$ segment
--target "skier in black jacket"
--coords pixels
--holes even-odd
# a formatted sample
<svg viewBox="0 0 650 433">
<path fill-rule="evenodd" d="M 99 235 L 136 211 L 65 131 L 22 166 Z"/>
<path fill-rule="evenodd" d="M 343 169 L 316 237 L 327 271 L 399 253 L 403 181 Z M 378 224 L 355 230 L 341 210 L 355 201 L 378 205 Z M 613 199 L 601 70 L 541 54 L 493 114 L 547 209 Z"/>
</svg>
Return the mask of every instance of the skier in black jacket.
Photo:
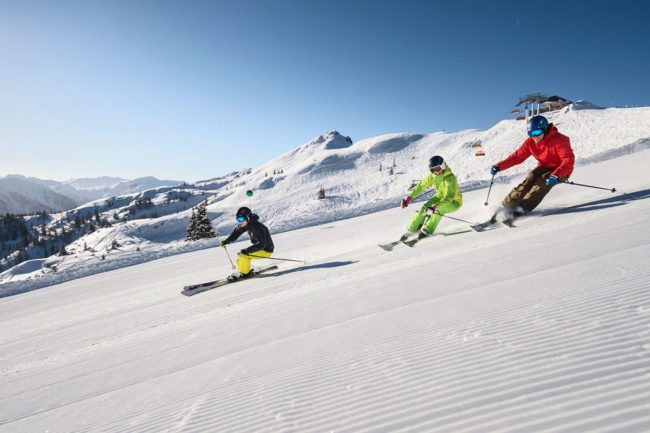
<svg viewBox="0 0 650 433">
<path fill-rule="evenodd" d="M 222 247 L 237 240 L 244 232 L 248 232 L 253 245 L 241 250 L 238 254 L 237 261 L 238 272 L 234 273 L 228 277 L 228 281 L 235 281 L 239 279 L 248 278 L 251 274 L 251 259 L 261 259 L 271 257 L 274 250 L 274 245 L 271 237 L 268 228 L 259 222 L 259 217 L 246 207 L 241 207 L 236 214 L 238 226 L 226 239 L 221 242 Z"/>
</svg>

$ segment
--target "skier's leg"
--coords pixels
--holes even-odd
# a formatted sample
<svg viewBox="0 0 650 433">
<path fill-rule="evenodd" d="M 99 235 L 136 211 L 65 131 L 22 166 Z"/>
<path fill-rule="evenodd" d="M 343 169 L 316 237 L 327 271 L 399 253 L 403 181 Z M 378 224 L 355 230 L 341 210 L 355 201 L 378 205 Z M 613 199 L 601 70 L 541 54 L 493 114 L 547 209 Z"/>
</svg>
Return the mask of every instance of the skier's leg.
<svg viewBox="0 0 650 433">
<path fill-rule="evenodd" d="M 238 268 L 242 275 L 246 275 L 250 273 L 251 269 L 251 260 L 256 260 L 263 259 L 271 257 L 272 253 L 264 250 L 260 250 L 255 252 L 250 255 L 241 253 L 238 254 L 237 263 Z"/>
<path fill-rule="evenodd" d="M 453 203 L 438 206 L 435 214 L 434 214 L 426 221 L 422 230 L 429 234 L 433 234 L 442 218 L 442 215 L 449 213 L 456 212 L 461 206 L 456 202 L 451 202 Z"/>
<path fill-rule="evenodd" d="M 264 250 L 261 250 L 256 252 L 249 256 L 252 260 L 257 260 L 269 258 L 272 256 L 272 253 Z"/>
<path fill-rule="evenodd" d="M 529 192 L 525 195 L 520 204 L 524 212 L 528 213 L 536 208 L 543 199 L 550 191 L 554 187 L 546 185 L 546 176 L 551 173 L 552 169 L 545 169 L 535 181 Z"/>
<path fill-rule="evenodd" d="M 549 169 L 541 167 L 537 167 L 531 171 L 523 181 L 519 185 L 512 189 L 510 193 L 506 196 L 502 202 L 503 207 L 513 211 L 521 206 L 521 202 L 535 184 L 539 177 Z"/>
<path fill-rule="evenodd" d="M 423 207 L 414 214 L 412 218 L 407 227 L 407 231 L 411 233 L 415 233 L 419 231 L 426 217 L 425 213 L 426 211 L 426 207 Z"/>
<path fill-rule="evenodd" d="M 239 271 L 242 275 L 246 275 L 250 272 L 251 262 L 251 257 L 247 254 L 246 254 L 239 252 L 237 258 L 237 266 Z"/>
</svg>

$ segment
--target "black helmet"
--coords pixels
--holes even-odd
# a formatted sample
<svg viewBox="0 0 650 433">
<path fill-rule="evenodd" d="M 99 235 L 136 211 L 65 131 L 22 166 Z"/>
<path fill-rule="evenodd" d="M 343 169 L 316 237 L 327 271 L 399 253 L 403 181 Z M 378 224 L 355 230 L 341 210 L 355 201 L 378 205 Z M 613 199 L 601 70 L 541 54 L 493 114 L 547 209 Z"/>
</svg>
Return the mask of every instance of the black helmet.
<svg viewBox="0 0 650 433">
<path fill-rule="evenodd" d="M 247 207 L 242 207 L 237 210 L 236 215 L 237 218 L 243 217 L 245 220 L 249 221 L 252 214 L 252 211 Z"/>
<path fill-rule="evenodd" d="M 432 173 L 437 174 L 439 174 L 445 171 L 447 167 L 445 162 L 443 158 L 440 156 L 436 155 L 429 159 L 429 169 Z"/>
<path fill-rule="evenodd" d="M 444 163 L 444 159 L 440 156 L 439 155 L 435 155 L 429 159 L 429 168 L 440 166 Z"/>
</svg>

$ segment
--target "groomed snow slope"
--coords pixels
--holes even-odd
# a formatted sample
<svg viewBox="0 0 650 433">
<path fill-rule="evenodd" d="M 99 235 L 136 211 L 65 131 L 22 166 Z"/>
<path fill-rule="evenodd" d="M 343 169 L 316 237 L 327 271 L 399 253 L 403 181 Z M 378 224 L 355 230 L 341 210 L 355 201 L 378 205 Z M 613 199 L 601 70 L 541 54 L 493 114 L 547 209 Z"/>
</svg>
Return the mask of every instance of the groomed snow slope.
<svg viewBox="0 0 650 433">
<path fill-rule="evenodd" d="M 0 432 L 456 432 L 650 432 L 650 232 L 647 215 L 650 211 L 649 150 L 578 169 L 574 181 L 618 188 L 617 193 L 565 185 L 557 186 L 533 215 L 517 222 L 516 229 L 501 227 L 487 232 L 451 234 L 466 229 L 463 224 L 445 219 L 438 230 L 442 233 L 412 249 L 402 246 L 388 254 L 375 245 L 399 236 L 413 209 L 395 209 L 276 235 L 277 257 L 308 259 L 307 266 L 291 267 L 282 262 L 276 276 L 246 281 L 187 298 L 178 293 L 182 285 L 214 279 L 230 271 L 223 250 L 211 249 L 170 257 L 53 286 L 46 289 L 0 299 Z M 465 207 L 454 216 L 478 220 L 489 212 L 483 205 L 486 189 L 465 194 Z M 513 185 L 496 184 L 490 202 L 496 203 Z"/>
</svg>

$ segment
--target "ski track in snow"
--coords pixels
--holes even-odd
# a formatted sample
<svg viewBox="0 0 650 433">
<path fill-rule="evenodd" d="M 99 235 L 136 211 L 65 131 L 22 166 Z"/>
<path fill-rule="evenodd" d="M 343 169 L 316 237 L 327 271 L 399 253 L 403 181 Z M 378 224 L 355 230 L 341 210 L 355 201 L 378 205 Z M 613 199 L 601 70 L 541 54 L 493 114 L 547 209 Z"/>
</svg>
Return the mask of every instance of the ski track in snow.
<svg viewBox="0 0 650 433">
<path fill-rule="evenodd" d="M 647 228 L 650 197 L 642 193 L 650 187 L 643 174 L 650 161 L 650 150 L 592 166 L 593 174 L 618 173 L 617 188 L 630 199 L 615 201 L 617 195 L 567 186 L 555 189 L 535 214 L 517 221 L 515 230 L 503 227 L 486 232 L 433 237 L 412 248 L 400 246 L 388 254 L 376 245 L 399 235 L 412 212 L 399 209 L 277 235 L 278 257 L 309 257 L 308 265 L 292 267 L 282 263 L 277 275 L 227 286 L 187 298 L 178 293 L 184 284 L 215 278 L 213 266 L 229 267 L 226 259 L 213 251 L 200 251 L 151 262 L 0 300 L 0 431 L 99 432 L 332 432 L 650 432 L 650 232 Z M 466 206 L 458 216 L 479 219 L 485 190 L 465 194 Z M 446 219 L 439 230 L 452 233 L 464 225 Z M 568 206 L 611 200 L 562 213 Z M 510 186 L 500 184 L 492 192 L 501 198 Z"/>
</svg>

